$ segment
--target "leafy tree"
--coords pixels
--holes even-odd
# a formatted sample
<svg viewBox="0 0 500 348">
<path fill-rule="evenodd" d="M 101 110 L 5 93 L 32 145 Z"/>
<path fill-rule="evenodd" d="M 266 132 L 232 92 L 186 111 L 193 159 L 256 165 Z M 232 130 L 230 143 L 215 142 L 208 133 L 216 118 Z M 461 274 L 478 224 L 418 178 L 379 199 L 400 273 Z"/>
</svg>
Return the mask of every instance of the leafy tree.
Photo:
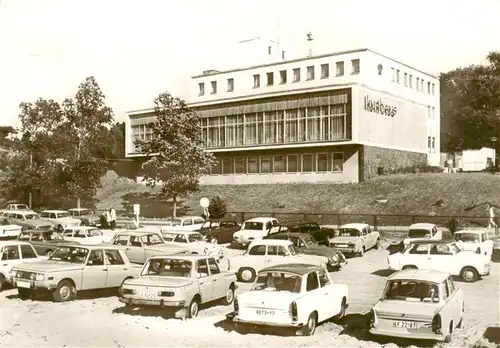
<svg viewBox="0 0 500 348">
<path fill-rule="evenodd" d="M 94 77 L 88 77 L 79 87 L 74 99 L 65 99 L 62 105 L 65 119 L 61 129 L 66 143 L 65 150 L 62 156 L 62 169 L 65 173 L 67 193 L 69 197 L 76 200 L 78 209 L 83 198 L 86 203 L 93 203 L 93 198 L 100 185 L 100 179 L 106 167 L 106 161 L 100 156 L 95 156 L 99 148 L 106 148 L 108 131 L 104 131 L 113 123 L 113 112 L 105 103 L 105 97 Z"/>
<path fill-rule="evenodd" d="M 221 218 L 225 216 L 227 212 L 227 206 L 225 200 L 223 199 L 219 196 L 216 196 L 212 198 L 211 197 L 208 209 L 210 216 L 210 218 L 215 218 L 213 219 Z"/>
<path fill-rule="evenodd" d="M 210 170 L 215 164 L 215 160 L 213 154 L 203 151 L 199 117 L 186 104 L 183 100 L 173 96 L 167 92 L 163 92 L 154 100 L 155 108 L 156 122 L 152 124 L 152 140 L 138 140 L 134 143 L 147 155 L 152 157 L 143 164 L 144 180 L 148 186 L 154 187 L 161 184 L 161 195 L 166 199 L 173 199 L 173 216 L 176 217 L 177 200 L 192 192 L 199 190 L 199 179 L 201 175 L 208 174 Z"/>
<path fill-rule="evenodd" d="M 12 146 L 13 142 L 14 141 L 8 138 L 10 137 L 8 136 L 17 134 L 17 131 L 11 126 L 0 126 L 0 148 L 6 148 Z"/>
</svg>

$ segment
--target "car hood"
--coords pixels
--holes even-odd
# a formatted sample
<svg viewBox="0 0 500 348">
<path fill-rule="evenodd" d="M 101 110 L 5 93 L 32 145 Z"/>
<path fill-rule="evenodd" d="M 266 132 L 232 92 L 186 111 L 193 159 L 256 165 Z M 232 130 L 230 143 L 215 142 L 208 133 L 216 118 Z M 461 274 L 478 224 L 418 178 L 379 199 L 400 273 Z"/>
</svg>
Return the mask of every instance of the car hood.
<svg viewBox="0 0 500 348">
<path fill-rule="evenodd" d="M 238 296 L 238 301 L 240 308 L 244 306 L 247 307 L 253 307 L 275 309 L 279 309 L 283 310 L 288 311 L 290 304 L 300 296 L 300 293 L 289 292 L 285 291 L 274 291 L 258 290 L 254 290 L 243 293 Z"/>
<path fill-rule="evenodd" d="M 49 221 L 38 219 L 35 219 L 31 220 L 27 220 L 23 221 L 23 223 L 29 225 L 37 227 L 46 226 L 51 226 L 51 224 L 47 222 Z"/>
<path fill-rule="evenodd" d="M 330 239 L 330 243 L 334 243 L 339 244 L 346 243 L 344 244 L 356 242 L 359 238 L 360 237 L 351 237 L 343 236 L 339 236 Z"/>
<path fill-rule="evenodd" d="M 157 245 L 153 245 L 144 247 L 145 250 L 163 252 L 181 252 L 189 250 L 185 247 L 177 246 L 178 245 L 162 244 L 155 244 Z"/>
<path fill-rule="evenodd" d="M 78 264 L 60 261 L 52 260 L 43 260 L 45 261 L 40 261 L 29 263 L 19 265 L 14 267 L 16 270 L 33 272 L 40 273 L 52 272 L 59 271 L 82 270 L 85 266 L 82 264 Z"/>
<path fill-rule="evenodd" d="M 64 217 L 55 219 L 56 220 L 62 221 L 73 222 L 79 222 L 81 221 L 72 217 Z"/>
<path fill-rule="evenodd" d="M 403 242 L 406 245 L 410 243 L 410 241 L 414 242 L 425 241 L 431 239 L 430 237 L 428 238 L 410 238 L 408 237 L 404 239 Z"/>
<path fill-rule="evenodd" d="M 328 262 L 328 257 L 326 256 L 314 254 L 306 254 L 302 253 L 294 256 L 292 257 L 301 258 L 300 262 L 311 262 L 311 264 L 318 265 L 323 265 Z"/>
<path fill-rule="evenodd" d="M 134 279 L 130 279 L 126 281 L 125 285 L 136 286 L 142 286 L 163 287 L 183 287 L 188 285 L 192 283 L 192 280 L 190 278 L 176 277 L 152 276 L 143 276 Z"/>
<path fill-rule="evenodd" d="M 381 300 L 373 308 L 376 314 L 382 317 L 413 319 L 426 319 L 431 320 L 440 308 L 442 304 L 429 302 L 410 302 L 402 300 Z"/>
</svg>

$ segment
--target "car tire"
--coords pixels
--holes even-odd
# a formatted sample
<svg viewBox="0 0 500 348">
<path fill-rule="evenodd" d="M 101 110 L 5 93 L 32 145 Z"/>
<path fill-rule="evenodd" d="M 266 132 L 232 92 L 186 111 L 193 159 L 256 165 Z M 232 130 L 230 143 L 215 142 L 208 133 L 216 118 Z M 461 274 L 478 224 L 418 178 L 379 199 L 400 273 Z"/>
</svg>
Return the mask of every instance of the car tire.
<svg viewBox="0 0 500 348">
<path fill-rule="evenodd" d="M 52 296 L 55 302 L 68 302 L 74 300 L 76 296 L 76 290 L 75 286 L 68 280 L 64 280 L 60 282 L 59 283 L 57 287 L 54 291 L 53 290 Z"/>
<path fill-rule="evenodd" d="M 127 280 L 132 279 L 134 278 L 132 277 L 128 277 L 124 279 L 118 288 L 117 293 L 118 293 L 118 297 L 121 297 L 123 293 L 123 285 Z"/>
<path fill-rule="evenodd" d="M 342 299 L 341 308 L 339 314 L 338 314 L 332 318 L 335 320 L 341 320 L 345 315 L 347 308 L 347 301 L 345 297 Z"/>
<path fill-rule="evenodd" d="M 198 316 L 199 310 L 199 301 L 195 296 L 191 301 L 187 309 L 187 313 L 186 318 L 190 319 Z"/>
<path fill-rule="evenodd" d="M 243 267 L 241 268 L 240 268 L 237 275 L 239 280 L 244 283 L 250 283 L 254 281 L 256 277 L 256 272 L 253 268 L 247 267 Z"/>
<path fill-rule="evenodd" d="M 374 246 L 374 249 L 379 249 L 380 245 L 380 240 L 378 237 Z"/>
<path fill-rule="evenodd" d="M 406 265 L 401 269 L 403 270 L 407 270 L 418 269 L 416 266 L 412 265 Z"/>
<path fill-rule="evenodd" d="M 315 312 L 314 312 L 310 314 L 308 320 L 306 324 L 301 330 L 301 334 L 305 336 L 312 336 L 315 332 L 317 325 L 318 321 L 317 320 L 317 316 Z"/>
<path fill-rule="evenodd" d="M 64 229 L 62 225 L 58 225 L 57 228 L 56 228 L 59 233 L 61 233 L 65 230 Z"/>
<path fill-rule="evenodd" d="M 476 282 L 479 278 L 479 276 L 476 270 L 472 267 L 466 266 L 461 270 L 460 275 L 461 279 L 466 282 L 473 283 L 471 282 Z"/>
<path fill-rule="evenodd" d="M 33 297 L 34 291 L 31 289 L 18 288 L 18 296 L 21 300 L 25 300 L 29 299 Z"/>
<path fill-rule="evenodd" d="M 365 252 L 365 247 L 363 246 L 360 250 L 358 254 L 358 257 L 363 257 L 363 256 Z"/>
<path fill-rule="evenodd" d="M 234 300 L 235 293 L 233 285 L 231 285 L 228 289 L 228 290 L 225 297 L 224 297 L 222 302 L 223 304 L 223 305 L 227 306 L 232 304 Z"/>
<path fill-rule="evenodd" d="M 6 284 L 4 275 L 2 274 L 0 274 L 0 292 L 4 291 L 3 290 L 4 285 Z"/>
<path fill-rule="evenodd" d="M 50 250 L 50 249 L 46 251 L 45 254 L 46 257 L 50 257 L 52 255 L 53 251 L 54 250 Z"/>
</svg>

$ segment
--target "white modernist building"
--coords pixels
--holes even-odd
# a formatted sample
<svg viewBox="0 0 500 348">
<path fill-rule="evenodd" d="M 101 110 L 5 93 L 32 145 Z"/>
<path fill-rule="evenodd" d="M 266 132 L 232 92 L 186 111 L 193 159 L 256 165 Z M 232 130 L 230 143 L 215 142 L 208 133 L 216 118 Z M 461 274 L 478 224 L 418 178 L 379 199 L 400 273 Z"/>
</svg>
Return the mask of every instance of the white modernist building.
<svg viewBox="0 0 500 348">
<path fill-rule="evenodd" d="M 209 70 L 192 78 L 188 103 L 200 116 L 206 150 L 214 153 L 219 162 L 210 175 L 203 177 L 202 184 L 298 182 L 359 182 L 383 172 L 397 172 L 421 165 L 440 165 L 440 92 L 439 78 L 368 49 L 357 49 L 290 60 L 283 56 L 270 63 L 223 71 Z M 151 109 L 129 112 L 126 124 L 126 156 L 143 162 L 144 156 L 132 145 L 135 138 L 148 139 L 151 135 L 149 124 L 156 120 Z M 280 55 L 282 51 L 274 50 Z"/>
</svg>

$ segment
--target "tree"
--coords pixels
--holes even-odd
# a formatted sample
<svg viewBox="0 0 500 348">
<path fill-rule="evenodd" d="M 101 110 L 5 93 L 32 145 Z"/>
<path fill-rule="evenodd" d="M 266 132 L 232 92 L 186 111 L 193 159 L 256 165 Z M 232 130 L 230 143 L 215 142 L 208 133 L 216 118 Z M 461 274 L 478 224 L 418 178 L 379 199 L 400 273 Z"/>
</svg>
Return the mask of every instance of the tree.
<svg viewBox="0 0 500 348">
<path fill-rule="evenodd" d="M 100 185 L 100 178 L 104 172 L 106 165 L 105 159 L 96 156 L 96 149 L 105 148 L 107 141 L 107 130 L 113 121 L 113 112 L 105 103 L 105 98 L 95 78 L 90 76 L 79 87 L 74 99 L 65 99 L 62 105 L 65 119 L 61 129 L 66 143 L 65 150 L 62 156 L 62 169 L 66 174 L 66 185 L 69 197 L 76 200 L 78 209 L 80 208 L 82 197 L 86 202 L 91 203 Z"/>
<path fill-rule="evenodd" d="M 143 164 L 144 180 L 147 185 L 153 187 L 161 184 L 161 191 L 160 195 L 167 199 L 173 199 L 173 216 L 176 217 L 177 203 L 178 199 L 198 190 L 200 176 L 208 173 L 215 164 L 215 160 L 213 154 L 203 151 L 200 124 L 197 114 L 190 109 L 183 100 L 173 96 L 167 92 L 163 92 L 154 100 L 155 108 L 156 122 L 152 124 L 152 140 L 138 140 L 134 143 L 148 156 L 152 156 Z"/>
<path fill-rule="evenodd" d="M 220 196 L 216 196 L 212 198 L 211 197 L 209 205 L 208 210 L 210 217 L 216 219 L 221 218 L 225 216 L 227 212 L 227 206 L 225 201 Z"/>
</svg>

